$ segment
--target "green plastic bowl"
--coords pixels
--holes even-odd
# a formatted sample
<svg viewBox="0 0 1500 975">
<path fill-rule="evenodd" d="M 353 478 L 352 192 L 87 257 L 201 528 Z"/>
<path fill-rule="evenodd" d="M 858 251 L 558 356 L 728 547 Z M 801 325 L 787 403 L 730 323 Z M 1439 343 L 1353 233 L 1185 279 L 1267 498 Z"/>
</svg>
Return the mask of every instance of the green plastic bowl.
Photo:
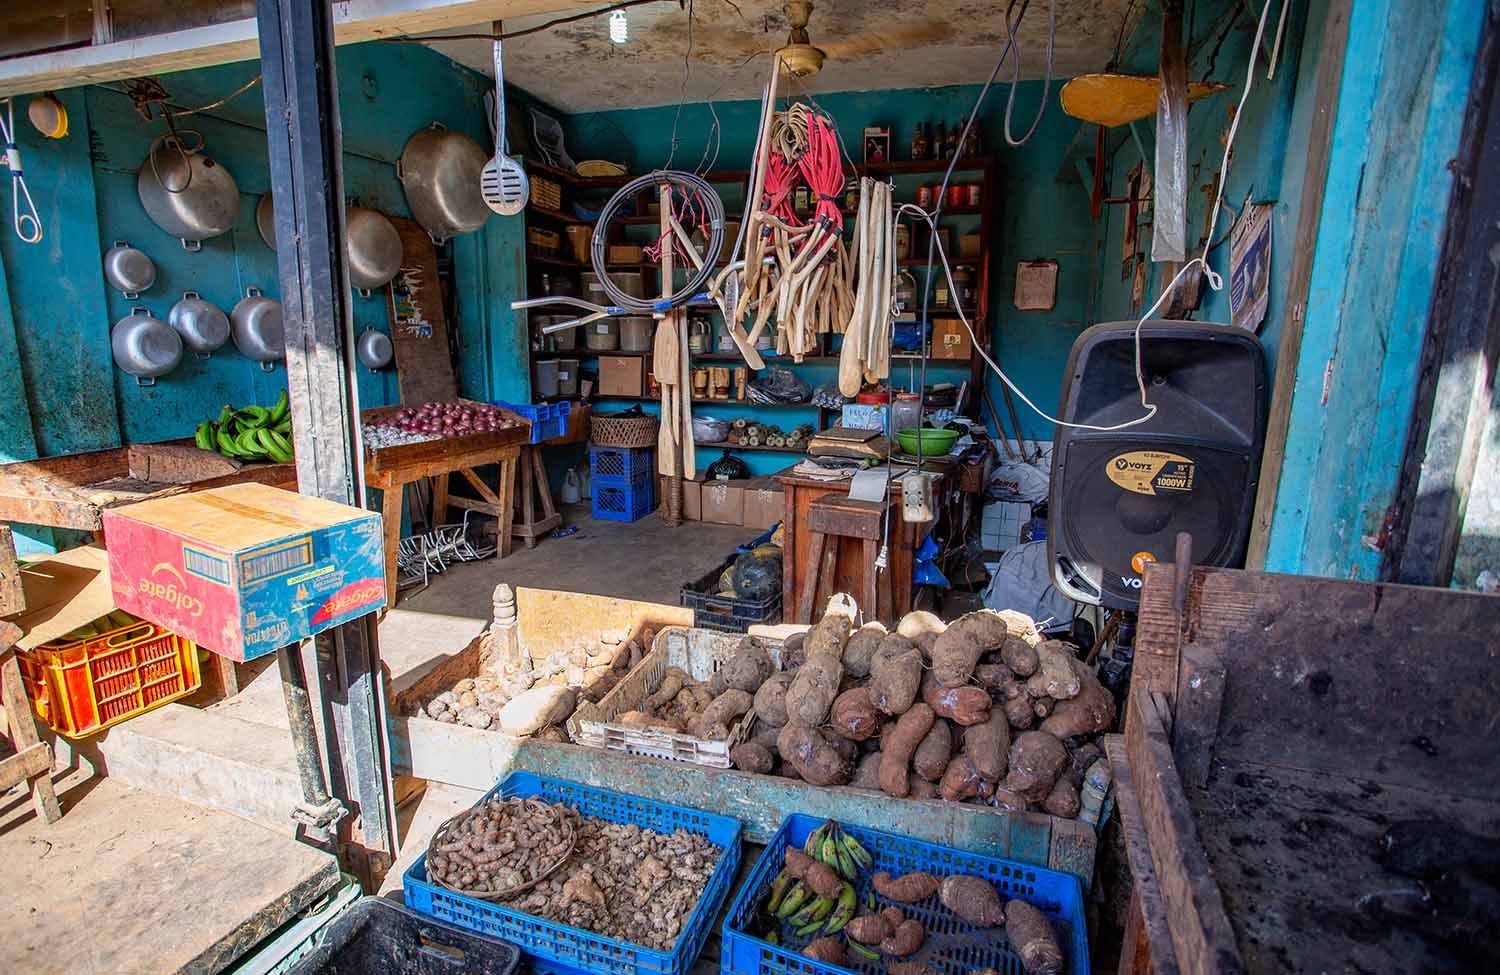
<svg viewBox="0 0 1500 975">
<path fill-rule="evenodd" d="M 921 451 L 924 456 L 940 456 L 948 453 L 960 435 L 958 431 L 942 430 L 936 428 L 924 427 L 919 429 L 909 428 L 897 431 L 896 436 L 901 447 L 906 453 L 915 455 L 918 451 L 918 441 L 920 436 Z"/>
</svg>

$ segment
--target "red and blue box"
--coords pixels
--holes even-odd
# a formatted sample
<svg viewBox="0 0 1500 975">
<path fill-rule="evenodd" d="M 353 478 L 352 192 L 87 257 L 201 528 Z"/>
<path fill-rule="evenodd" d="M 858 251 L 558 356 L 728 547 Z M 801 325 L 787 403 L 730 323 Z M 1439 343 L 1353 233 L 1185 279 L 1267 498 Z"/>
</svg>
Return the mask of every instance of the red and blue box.
<svg viewBox="0 0 1500 975">
<path fill-rule="evenodd" d="M 256 483 L 246 483 L 155 499 L 105 511 L 102 521 L 113 595 L 119 608 L 156 623 L 215 652 L 239 661 L 250 660 L 383 607 L 386 601 L 382 521 L 376 513 Z"/>
</svg>

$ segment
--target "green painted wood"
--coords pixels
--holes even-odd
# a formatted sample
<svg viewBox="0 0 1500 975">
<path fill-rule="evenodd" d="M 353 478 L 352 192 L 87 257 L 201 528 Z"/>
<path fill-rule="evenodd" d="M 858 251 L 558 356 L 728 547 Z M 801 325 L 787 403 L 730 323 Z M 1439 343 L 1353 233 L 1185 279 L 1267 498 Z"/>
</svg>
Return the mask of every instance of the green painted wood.
<svg viewBox="0 0 1500 975">
<path fill-rule="evenodd" d="M 26 389 L 23 382 L 14 320 L 3 259 L 0 259 L 0 402 L 4 408 L 0 410 L 0 463 L 34 459 L 37 455 L 30 407 L 26 398 Z"/>
</svg>

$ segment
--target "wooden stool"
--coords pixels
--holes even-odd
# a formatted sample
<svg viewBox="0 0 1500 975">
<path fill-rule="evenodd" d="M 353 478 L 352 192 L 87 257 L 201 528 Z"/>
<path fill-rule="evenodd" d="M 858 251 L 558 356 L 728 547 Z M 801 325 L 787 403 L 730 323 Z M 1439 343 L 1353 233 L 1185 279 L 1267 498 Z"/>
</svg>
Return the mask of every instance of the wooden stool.
<svg viewBox="0 0 1500 975">
<path fill-rule="evenodd" d="M 512 535 L 522 539 L 528 549 L 535 547 L 538 538 L 553 530 L 561 524 L 561 517 L 555 508 L 539 445 L 529 444 L 522 447 L 519 466 L 520 484 L 517 500 L 520 504 L 522 514 L 512 522 Z M 536 503 L 540 501 L 541 517 L 537 518 Z"/>
<path fill-rule="evenodd" d="M 803 580 L 798 623 L 812 623 L 821 581 L 828 597 L 834 587 L 840 538 L 862 539 L 862 576 L 856 597 L 865 621 L 880 619 L 877 564 L 886 513 L 890 506 L 890 501 L 857 501 L 843 494 L 830 494 L 816 500 L 809 506 L 807 521 L 810 549 Z"/>
<path fill-rule="evenodd" d="M 52 782 L 52 753 L 48 745 L 39 739 L 31 706 L 23 687 L 13 645 L 22 635 L 21 630 L 13 624 L 0 621 L 0 672 L 0 690 L 9 726 L 10 737 L 17 754 L 0 761 L 0 794 L 23 781 L 29 781 L 33 804 L 39 818 L 48 823 L 56 822 L 62 815 Z"/>
</svg>

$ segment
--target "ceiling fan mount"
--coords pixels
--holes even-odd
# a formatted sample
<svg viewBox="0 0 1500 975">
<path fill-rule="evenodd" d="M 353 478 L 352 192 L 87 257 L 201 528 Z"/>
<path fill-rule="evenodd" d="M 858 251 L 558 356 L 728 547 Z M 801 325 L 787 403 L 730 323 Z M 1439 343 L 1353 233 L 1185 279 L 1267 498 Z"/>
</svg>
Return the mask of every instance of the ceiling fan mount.
<svg viewBox="0 0 1500 975">
<path fill-rule="evenodd" d="M 823 50 L 813 45 L 806 28 L 813 9 L 812 0 L 785 0 L 784 9 L 790 28 L 787 44 L 776 52 L 792 75 L 803 78 L 814 76 L 820 71 L 826 56 Z"/>
</svg>

